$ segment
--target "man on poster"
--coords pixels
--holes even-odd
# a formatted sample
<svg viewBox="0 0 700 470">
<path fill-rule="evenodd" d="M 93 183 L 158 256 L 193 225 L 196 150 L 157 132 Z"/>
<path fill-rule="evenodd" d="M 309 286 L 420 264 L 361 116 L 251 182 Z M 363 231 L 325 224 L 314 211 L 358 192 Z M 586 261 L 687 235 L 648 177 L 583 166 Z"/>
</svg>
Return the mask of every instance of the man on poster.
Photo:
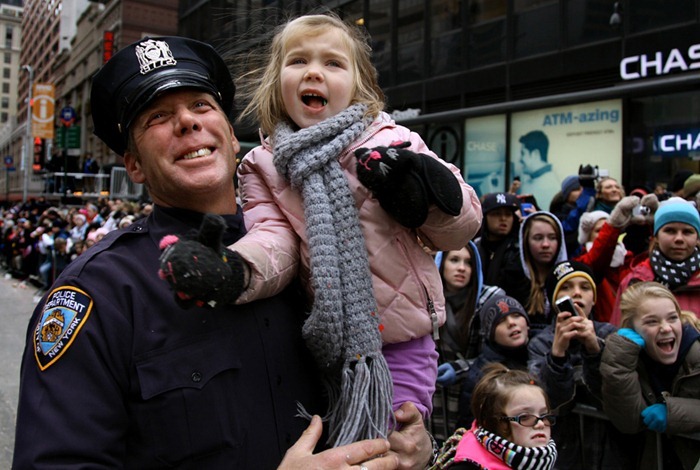
<svg viewBox="0 0 700 470">
<path fill-rule="evenodd" d="M 520 194 L 533 194 L 536 198 L 538 207 L 543 210 L 548 210 L 551 202 L 561 186 L 561 179 L 552 171 L 552 166 L 548 161 L 549 140 L 545 133 L 539 130 L 534 130 L 520 137 L 519 141 L 521 145 L 519 161 L 525 176 L 520 189 Z"/>
</svg>

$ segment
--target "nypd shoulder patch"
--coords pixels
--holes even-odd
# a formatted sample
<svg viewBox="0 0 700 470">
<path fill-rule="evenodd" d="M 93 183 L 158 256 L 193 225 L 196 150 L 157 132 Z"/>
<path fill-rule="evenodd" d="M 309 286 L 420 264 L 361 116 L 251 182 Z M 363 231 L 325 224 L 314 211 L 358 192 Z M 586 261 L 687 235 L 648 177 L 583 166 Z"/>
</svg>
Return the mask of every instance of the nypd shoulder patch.
<svg viewBox="0 0 700 470">
<path fill-rule="evenodd" d="M 59 359 L 70 346 L 89 316 L 93 305 L 93 300 L 87 293 L 75 287 L 69 286 L 62 286 L 52 291 L 47 298 L 43 311 L 34 330 L 34 352 L 40 370 L 45 370 Z"/>
</svg>

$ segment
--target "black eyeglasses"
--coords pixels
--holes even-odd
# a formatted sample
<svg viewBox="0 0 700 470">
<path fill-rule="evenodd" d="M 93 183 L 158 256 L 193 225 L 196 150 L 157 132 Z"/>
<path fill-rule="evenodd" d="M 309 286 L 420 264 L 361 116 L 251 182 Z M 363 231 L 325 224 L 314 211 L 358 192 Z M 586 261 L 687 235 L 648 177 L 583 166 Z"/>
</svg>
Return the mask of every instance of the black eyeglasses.
<svg viewBox="0 0 700 470">
<path fill-rule="evenodd" d="M 531 414 L 522 414 L 515 417 L 511 417 L 505 416 L 499 419 L 503 421 L 508 421 L 515 422 L 523 426 L 530 427 L 534 427 L 538 421 L 542 421 L 545 426 L 551 426 L 556 424 L 556 415 L 549 414 L 545 414 L 538 416 Z"/>
</svg>

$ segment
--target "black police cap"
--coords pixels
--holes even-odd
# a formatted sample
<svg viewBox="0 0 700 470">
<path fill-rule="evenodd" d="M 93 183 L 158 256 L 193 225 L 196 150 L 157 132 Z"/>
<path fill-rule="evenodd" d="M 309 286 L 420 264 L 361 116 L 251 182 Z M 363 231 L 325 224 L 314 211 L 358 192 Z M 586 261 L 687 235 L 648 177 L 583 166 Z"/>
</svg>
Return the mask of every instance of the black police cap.
<svg viewBox="0 0 700 470">
<path fill-rule="evenodd" d="M 127 145 L 129 127 L 135 117 L 155 98 L 167 91 L 179 88 L 196 88 L 212 94 L 227 114 L 232 110 L 235 89 L 231 75 L 220 55 L 208 44 L 182 37 L 154 37 L 143 39 L 120 50 L 92 78 L 91 103 L 94 133 L 119 155 L 123 155 Z"/>
</svg>

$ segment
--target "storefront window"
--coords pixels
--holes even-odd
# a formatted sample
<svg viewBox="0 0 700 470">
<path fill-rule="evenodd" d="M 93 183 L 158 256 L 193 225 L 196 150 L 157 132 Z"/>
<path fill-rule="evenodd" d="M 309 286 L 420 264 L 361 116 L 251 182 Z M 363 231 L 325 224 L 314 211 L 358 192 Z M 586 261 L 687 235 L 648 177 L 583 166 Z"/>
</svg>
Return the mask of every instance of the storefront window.
<svg viewBox="0 0 700 470">
<path fill-rule="evenodd" d="M 628 175 L 627 180 L 632 184 L 644 184 L 652 188 L 658 183 L 669 183 L 676 172 L 680 169 L 687 169 L 700 174 L 700 128 L 696 118 L 700 112 L 700 96 L 694 92 L 649 97 L 630 99 L 628 109 L 630 135 L 626 147 L 624 164 Z"/>
<path fill-rule="evenodd" d="M 507 187 L 506 180 L 506 115 L 490 116 L 466 119 L 465 125 L 465 152 L 463 172 L 464 179 L 475 189 L 479 198 L 488 193 L 504 191 Z"/>
</svg>

